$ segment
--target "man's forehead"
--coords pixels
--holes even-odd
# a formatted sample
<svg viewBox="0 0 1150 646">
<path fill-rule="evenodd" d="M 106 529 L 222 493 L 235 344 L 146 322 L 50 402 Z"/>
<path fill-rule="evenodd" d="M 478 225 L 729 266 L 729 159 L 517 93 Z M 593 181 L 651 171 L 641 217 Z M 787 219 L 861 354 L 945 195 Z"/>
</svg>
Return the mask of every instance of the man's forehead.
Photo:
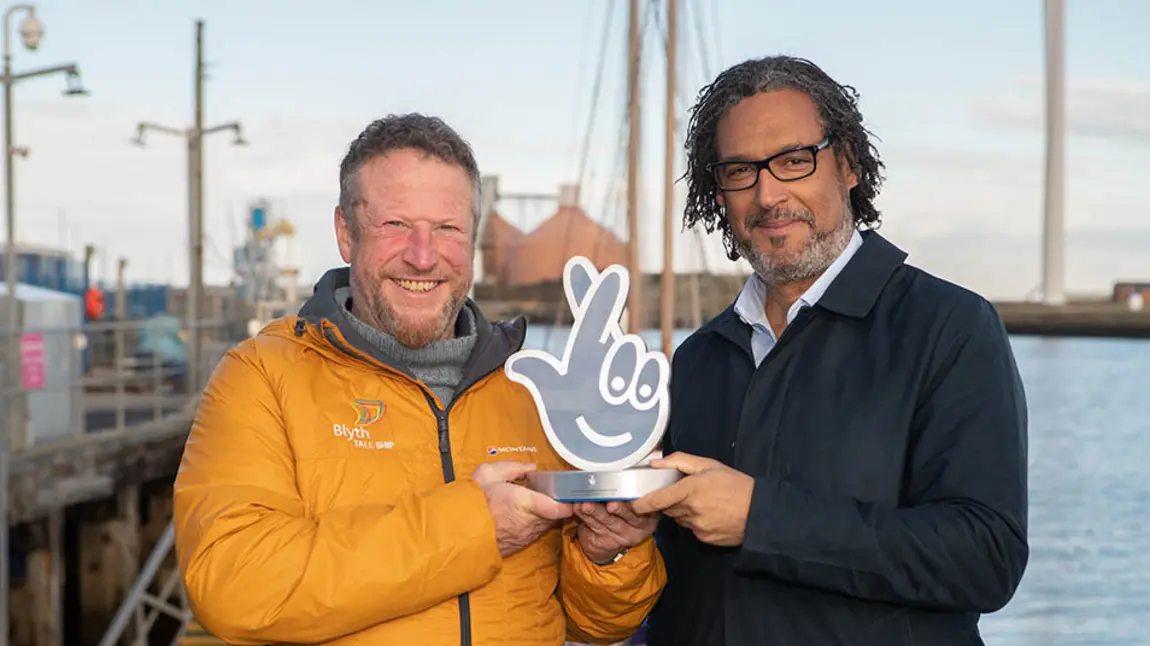
<svg viewBox="0 0 1150 646">
<path fill-rule="evenodd" d="M 438 221 L 446 219 L 469 219 L 472 215 L 472 202 L 475 196 L 467 188 L 465 184 L 457 189 L 420 183 L 367 183 L 360 195 L 359 208 L 372 220 L 384 217 L 416 220 L 429 219 Z"/>
<path fill-rule="evenodd" d="M 780 90 L 756 94 L 744 99 L 726 111 L 718 123 L 716 142 L 720 158 L 760 158 L 791 148 L 819 143 L 823 137 L 821 120 L 815 103 L 805 93 L 795 90 Z"/>
</svg>

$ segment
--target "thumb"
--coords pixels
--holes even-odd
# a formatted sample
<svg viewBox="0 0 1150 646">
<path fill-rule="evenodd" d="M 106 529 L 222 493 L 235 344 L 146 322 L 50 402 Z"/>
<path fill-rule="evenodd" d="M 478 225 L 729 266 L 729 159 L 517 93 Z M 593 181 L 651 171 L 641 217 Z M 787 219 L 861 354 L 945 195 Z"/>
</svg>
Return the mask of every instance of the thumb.
<svg viewBox="0 0 1150 646">
<path fill-rule="evenodd" d="M 473 472 L 472 477 L 481 487 L 500 482 L 512 482 L 520 479 L 537 469 L 535 464 L 513 461 L 501 461 L 481 465 Z"/>
<path fill-rule="evenodd" d="M 522 350 L 507 360 L 505 367 L 505 373 L 510 380 L 525 386 L 541 394 L 558 385 L 559 371 L 558 359 L 541 351 L 535 350 Z"/>
<path fill-rule="evenodd" d="M 681 452 L 676 452 L 664 458 L 651 460 L 649 466 L 658 469 L 676 469 L 686 475 L 691 475 L 723 465 L 717 461 Z"/>
<path fill-rule="evenodd" d="M 531 498 L 531 511 L 537 516 L 549 520 L 563 520 L 570 517 L 574 514 L 574 508 L 571 504 L 558 502 L 543 494 L 536 492 L 530 492 L 533 494 Z"/>
</svg>

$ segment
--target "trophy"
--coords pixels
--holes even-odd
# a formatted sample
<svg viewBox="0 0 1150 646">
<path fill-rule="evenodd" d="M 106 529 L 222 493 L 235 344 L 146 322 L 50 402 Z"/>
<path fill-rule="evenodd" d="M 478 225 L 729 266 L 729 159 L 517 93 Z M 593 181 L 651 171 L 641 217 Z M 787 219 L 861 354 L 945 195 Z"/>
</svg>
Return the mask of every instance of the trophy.
<svg viewBox="0 0 1150 646">
<path fill-rule="evenodd" d="M 600 273 L 586 257 L 571 257 L 564 268 L 563 286 L 574 322 L 561 357 L 533 348 L 519 351 L 506 362 L 505 371 L 510 379 L 527 387 L 534 399 L 549 443 L 564 460 L 578 470 L 533 472 L 527 475 L 527 486 L 562 502 L 634 500 L 677 481 L 683 475 L 676 469 L 655 469 L 640 465 L 659 444 L 668 422 L 670 365 L 662 352 L 649 352 L 640 336 L 624 334 L 619 322 L 630 290 L 628 270 L 615 264 Z"/>
</svg>

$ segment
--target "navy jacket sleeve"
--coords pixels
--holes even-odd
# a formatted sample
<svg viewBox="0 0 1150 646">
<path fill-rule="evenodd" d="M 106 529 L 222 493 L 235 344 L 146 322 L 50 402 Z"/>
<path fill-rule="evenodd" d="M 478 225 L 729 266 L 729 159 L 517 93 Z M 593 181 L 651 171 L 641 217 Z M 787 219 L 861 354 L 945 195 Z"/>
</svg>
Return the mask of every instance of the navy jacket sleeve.
<svg viewBox="0 0 1150 646">
<path fill-rule="evenodd" d="M 736 567 L 745 574 L 768 576 L 861 599 L 944 611 L 993 612 L 1003 607 L 1014 594 L 1027 562 L 1027 417 L 1024 392 L 1004 326 L 990 303 L 984 302 L 953 313 L 940 336 L 939 351 L 913 417 L 903 506 L 892 507 L 814 492 L 797 485 L 767 477 L 756 478 L 746 530 Z"/>
</svg>

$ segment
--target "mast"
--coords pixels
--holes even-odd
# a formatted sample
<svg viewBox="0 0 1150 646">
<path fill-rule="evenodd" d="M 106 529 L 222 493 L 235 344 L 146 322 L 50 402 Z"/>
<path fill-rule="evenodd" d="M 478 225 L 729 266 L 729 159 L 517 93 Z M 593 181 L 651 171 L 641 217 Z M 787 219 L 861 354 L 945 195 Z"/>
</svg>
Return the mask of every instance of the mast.
<svg viewBox="0 0 1150 646">
<path fill-rule="evenodd" d="M 643 277 L 640 266 L 638 214 L 637 210 L 638 170 L 638 158 L 640 142 L 639 77 L 640 40 L 639 35 L 639 0 L 630 0 L 629 19 L 628 85 L 629 95 L 628 103 L 629 111 L 628 177 L 627 186 L 628 247 L 630 283 L 628 310 L 628 327 L 630 333 L 637 334 L 643 327 L 643 310 L 642 289 Z"/>
<path fill-rule="evenodd" d="M 674 197 L 673 185 L 674 179 L 675 107 L 677 17 L 677 0 L 668 0 L 667 19 L 666 82 L 665 176 L 664 183 L 663 264 L 661 281 L 660 316 L 663 352 L 669 359 L 672 354 L 672 338 L 675 319 L 675 276 L 673 266 L 673 236 L 672 232 Z"/>
</svg>

